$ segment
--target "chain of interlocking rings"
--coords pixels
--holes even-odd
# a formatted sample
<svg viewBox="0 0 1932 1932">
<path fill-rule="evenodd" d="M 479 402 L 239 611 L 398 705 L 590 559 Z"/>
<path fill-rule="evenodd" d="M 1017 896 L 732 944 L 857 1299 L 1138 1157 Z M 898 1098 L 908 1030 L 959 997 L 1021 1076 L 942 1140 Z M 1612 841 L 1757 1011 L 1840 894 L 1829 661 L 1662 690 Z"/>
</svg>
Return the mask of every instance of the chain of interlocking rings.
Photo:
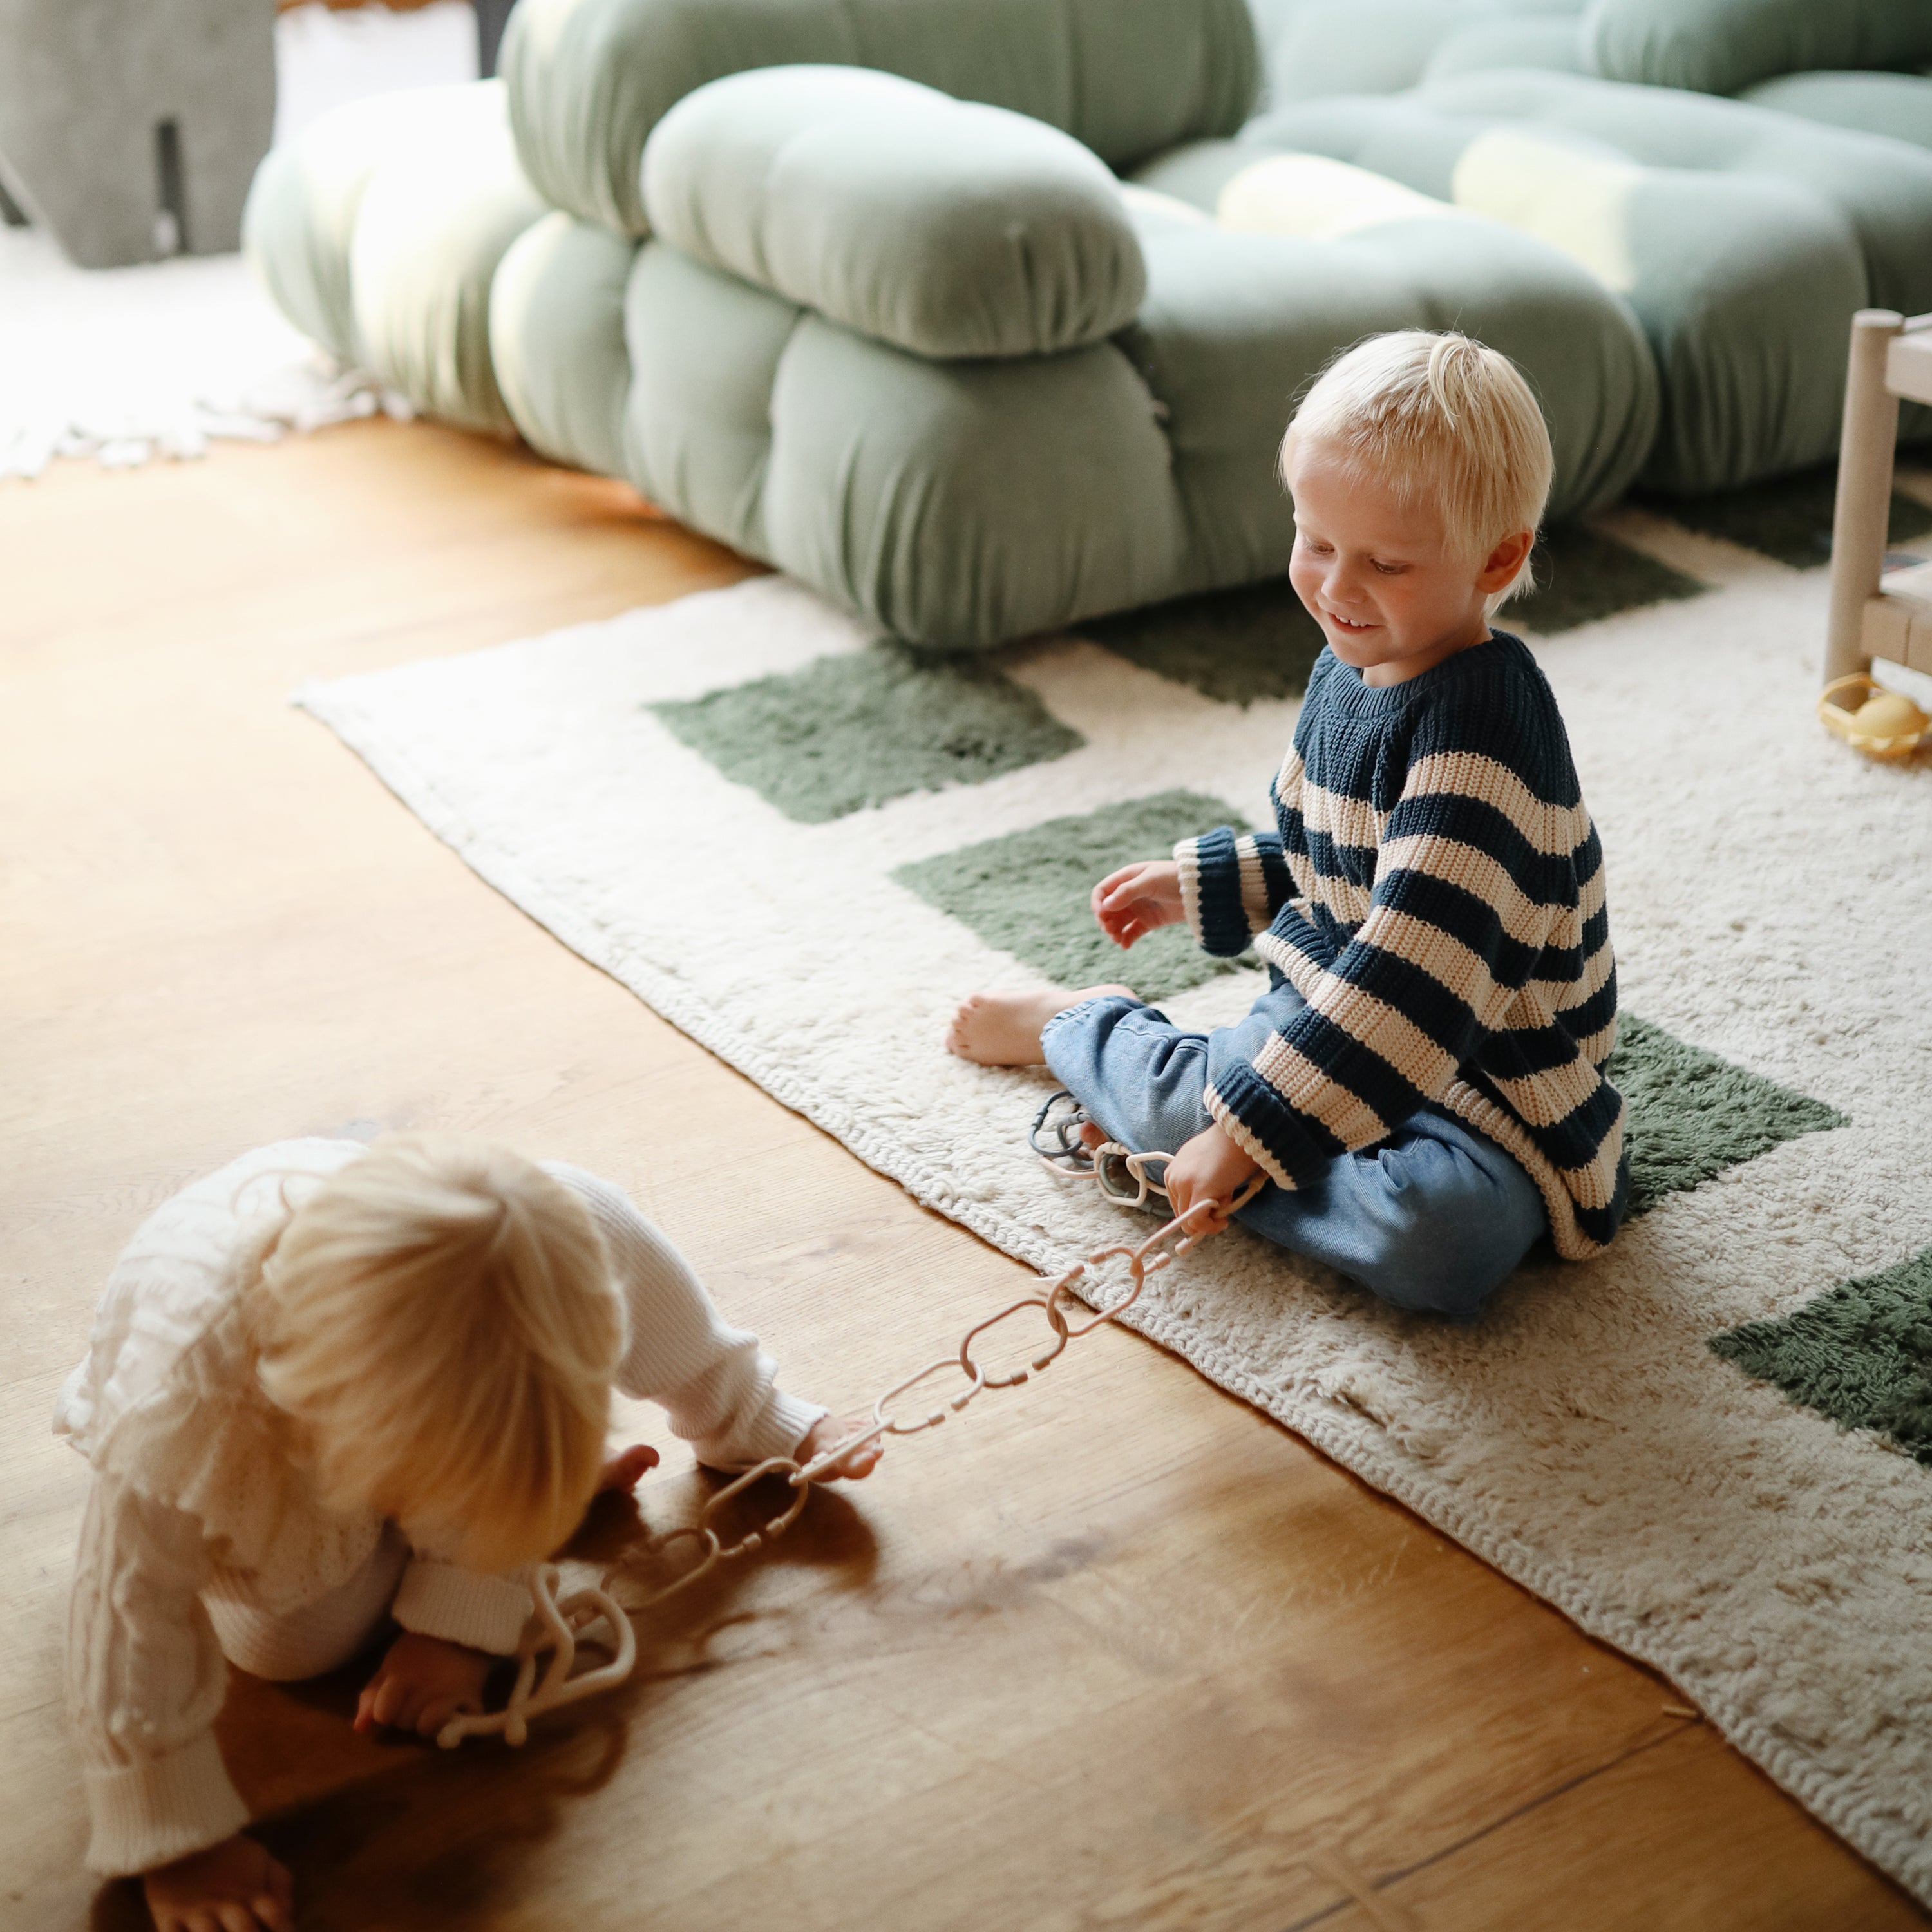
<svg viewBox="0 0 1932 1932">
<path fill-rule="evenodd" d="M 743 1472 L 710 1498 L 696 1523 L 670 1531 L 654 1541 L 658 1553 L 688 1542 L 697 1552 L 689 1567 L 627 1613 L 604 1589 L 590 1586 L 558 1599 L 561 1573 L 554 1564 L 539 1566 L 530 1580 L 537 1613 L 519 1651 L 518 1675 L 502 1711 L 457 1715 L 438 1732 L 437 1743 L 450 1748 L 467 1736 L 498 1732 L 513 1747 L 524 1743 L 530 1719 L 622 1682 L 634 1665 L 637 1642 L 630 1614 L 650 1610 L 694 1584 L 720 1563 L 741 1558 L 781 1537 L 802 1514 L 813 1485 L 858 1448 L 888 1438 L 923 1433 L 962 1412 L 985 1390 L 1015 1388 L 1051 1366 L 1070 1344 L 1117 1320 L 1137 1302 L 1148 1278 L 1188 1252 L 1202 1237 L 1204 1222 L 1246 1205 L 1264 1183 L 1258 1177 L 1222 1209 L 1204 1202 L 1162 1222 L 1138 1244 L 1120 1243 L 1095 1250 L 1046 1286 L 974 1324 L 954 1352 L 933 1360 L 882 1394 L 872 1405 L 872 1426 L 837 1443 L 803 1464 L 790 1457 L 770 1457 Z M 1069 1094 L 1052 1095 L 1035 1116 L 1028 1141 L 1044 1166 L 1061 1178 L 1095 1181 L 1106 1198 L 1126 1207 L 1148 1210 L 1167 1192 L 1150 1170 L 1172 1160 L 1167 1153 L 1136 1153 L 1111 1140 L 1089 1148 L 1080 1136 L 1086 1117 Z M 1052 1340 L 1024 1366 L 1005 1374 L 994 1374 L 974 1356 L 974 1345 L 1000 1325 L 1034 1310 L 1042 1314 Z M 794 1492 L 784 1510 L 728 1544 L 715 1527 L 716 1519 L 745 1491 L 766 1477 L 782 1474 Z M 942 1375 L 962 1378 L 964 1387 L 916 1419 L 893 1412 L 892 1405 Z M 573 1676 L 578 1644 L 595 1640 L 600 1627 L 608 1628 L 610 1662 Z M 1094 1297 L 1095 1274 L 1116 1260 L 1125 1264 L 1126 1292 L 1104 1305 Z M 1070 1321 L 1067 1306 L 1078 1283 L 1087 1284 L 1088 1319 Z M 550 1661 L 538 1682 L 538 1660 L 548 1651 Z"/>
</svg>

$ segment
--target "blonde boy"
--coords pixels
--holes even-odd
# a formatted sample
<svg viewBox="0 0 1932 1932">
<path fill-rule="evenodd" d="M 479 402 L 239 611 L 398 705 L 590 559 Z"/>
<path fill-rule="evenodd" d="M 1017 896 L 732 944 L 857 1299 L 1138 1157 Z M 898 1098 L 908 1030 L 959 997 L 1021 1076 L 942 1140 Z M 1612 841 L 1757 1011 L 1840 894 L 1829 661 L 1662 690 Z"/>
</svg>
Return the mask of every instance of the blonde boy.
<svg viewBox="0 0 1932 1932">
<path fill-rule="evenodd" d="M 515 1649 L 532 1607 L 526 1570 L 568 1538 L 596 1488 L 629 1487 L 658 1459 L 644 1446 L 604 1460 L 611 1388 L 660 1402 L 703 1462 L 725 1468 L 833 1446 L 842 1432 L 821 1408 L 785 1394 L 754 1335 L 728 1328 L 682 1258 L 615 1186 L 571 1166 L 536 1166 L 505 1148 L 448 1137 L 410 1136 L 377 1144 L 303 1139 L 260 1149 L 183 1191 L 148 1217 L 118 1261 L 96 1316 L 89 1354 L 62 1388 L 54 1425 L 93 1465 L 69 1618 L 68 1697 L 94 1824 L 88 1864 L 102 1873 L 141 1873 L 158 1932 L 289 1926 L 290 1874 L 252 1839 L 213 1732 L 229 1664 L 277 1681 L 312 1676 L 344 1664 L 392 1618 L 403 1628 L 362 1695 L 355 1724 L 434 1732 L 458 1711 L 476 1708 L 493 1663 Z M 839 1472 L 862 1476 L 877 1458 L 869 1448 L 845 1457 Z"/>
<path fill-rule="evenodd" d="M 1337 358 L 1311 388 L 1287 433 L 1282 464 L 1298 526 L 1290 578 L 1325 635 L 1290 750 L 1273 784 L 1274 832 L 1221 830 L 1108 875 L 1094 890 L 1096 918 L 1119 945 L 1183 919 L 1208 950 L 1230 956 L 1252 945 L 1270 967 L 1270 987 L 1238 1025 L 1204 1034 L 1182 1030 L 1120 986 L 970 998 L 958 1012 L 948 1045 L 984 1064 L 1048 1064 L 1090 1116 L 1088 1136 L 1174 1154 L 1166 1180 L 1175 1210 L 1214 1202 L 1213 1226 L 1257 1172 L 1271 1183 L 1235 1217 L 1269 1238 L 1355 1277 L 1393 1304 L 1469 1318 L 1544 1234 L 1564 1257 L 1591 1256 L 1611 1240 L 1624 1214 L 1623 1102 L 1603 1074 L 1616 1035 L 1616 992 L 1601 856 L 1552 694 L 1526 646 L 1489 620 L 1526 571 L 1553 470 L 1547 431 L 1532 394 L 1508 359 L 1462 335 L 1408 331 L 1370 339 Z"/>
</svg>

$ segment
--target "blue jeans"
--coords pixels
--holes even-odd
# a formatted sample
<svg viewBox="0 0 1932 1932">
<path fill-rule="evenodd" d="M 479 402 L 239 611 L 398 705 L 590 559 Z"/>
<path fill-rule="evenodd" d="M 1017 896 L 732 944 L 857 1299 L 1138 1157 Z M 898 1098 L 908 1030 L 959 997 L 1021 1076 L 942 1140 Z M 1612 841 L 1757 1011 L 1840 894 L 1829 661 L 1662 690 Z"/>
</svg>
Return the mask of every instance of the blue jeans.
<svg viewBox="0 0 1932 1932">
<path fill-rule="evenodd" d="M 1355 1279 L 1392 1305 L 1472 1320 L 1549 1226 L 1539 1188 L 1512 1156 L 1438 1106 L 1426 1105 L 1376 1145 L 1335 1158 L 1317 1180 L 1295 1190 L 1269 1184 L 1235 1219 L 1269 1240 Z M 1130 1150 L 1172 1152 L 1213 1123 L 1203 1093 L 1222 1069 L 1252 1058 L 1275 1029 L 1304 1004 L 1291 985 L 1280 980 L 1238 1024 L 1204 1034 L 1181 1030 L 1157 1010 L 1117 994 L 1098 998 L 1056 1016 L 1042 1036 L 1047 1064 L 1100 1127 Z"/>
</svg>

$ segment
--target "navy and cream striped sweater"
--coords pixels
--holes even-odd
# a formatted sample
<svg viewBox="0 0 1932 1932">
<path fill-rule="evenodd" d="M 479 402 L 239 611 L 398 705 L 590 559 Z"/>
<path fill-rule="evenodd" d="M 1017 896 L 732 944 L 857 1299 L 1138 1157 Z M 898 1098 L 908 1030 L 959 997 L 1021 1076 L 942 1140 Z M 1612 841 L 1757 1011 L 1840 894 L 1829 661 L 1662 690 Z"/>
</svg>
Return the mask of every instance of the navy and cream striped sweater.
<svg viewBox="0 0 1932 1932">
<path fill-rule="evenodd" d="M 1207 1090 L 1206 1105 L 1225 1130 L 1281 1186 L 1308 1182 L 1337 1154 L 1372 1145 L 1427 1101 L 1439 1102 L 1513 1154 L 1540 1186 L 1558 1252 L 1584 1258 L 1610 1242 L 1624 1213 L 1624 1103 L 1602 1071 L 1616 1037 L 1616 994 L 1600 844 L 1586 810 L 1555 698 L 1529 650 L 1514 636 L 1498 633 L 1405 683 L 1374 688 L 1324 648 L 1315 666 L 1291 748 L 1271 788 L 1278 832 L 1215 832 L 1175 848 L 1189 923 L 1207 950 L 1230 956 L 1252 945 L 1308 1002 L 1254 1058 Z"/>
</svg>

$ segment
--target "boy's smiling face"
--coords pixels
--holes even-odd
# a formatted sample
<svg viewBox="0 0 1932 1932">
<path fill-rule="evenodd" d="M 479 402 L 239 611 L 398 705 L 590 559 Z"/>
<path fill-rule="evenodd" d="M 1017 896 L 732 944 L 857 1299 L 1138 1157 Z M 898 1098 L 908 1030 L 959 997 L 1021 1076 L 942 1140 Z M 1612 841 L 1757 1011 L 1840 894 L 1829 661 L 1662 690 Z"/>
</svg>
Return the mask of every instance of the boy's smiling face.
<svg viewBox="0 0 1932 1932">
<path fill-rule="evenodd" d="M 1534 542 L 1533 532 L 1512 532 L 1479 562 L 1451 548 L 1440 513 L 1428 502 L 1406 500 L 1380 478 L 1351 476 L 1338 454 L 1315 440 L 1298 436 L 1290 441 L 1286 473 L 1298 526 L 1289 574 L 1292 584 L 1337 657 L 1362 670 L 1364 683 L 1382 686 L 1405 681 L 1488 637 L 1487 601 L 1510 583 Z"/>
</svg>

